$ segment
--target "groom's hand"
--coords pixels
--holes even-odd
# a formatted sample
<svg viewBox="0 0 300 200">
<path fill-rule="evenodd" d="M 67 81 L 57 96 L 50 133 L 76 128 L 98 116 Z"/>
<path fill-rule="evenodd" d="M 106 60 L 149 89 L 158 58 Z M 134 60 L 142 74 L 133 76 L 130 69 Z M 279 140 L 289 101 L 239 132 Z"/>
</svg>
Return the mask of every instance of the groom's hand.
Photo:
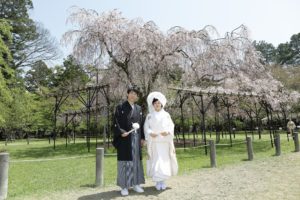
<svg viewBox="0 0 300 200">
<path fill-rule="evenodd" d="M 130 134 L 128 132 L 126 132 L 120 135 L 123 137 L 126 137 Z"/>
</svg>

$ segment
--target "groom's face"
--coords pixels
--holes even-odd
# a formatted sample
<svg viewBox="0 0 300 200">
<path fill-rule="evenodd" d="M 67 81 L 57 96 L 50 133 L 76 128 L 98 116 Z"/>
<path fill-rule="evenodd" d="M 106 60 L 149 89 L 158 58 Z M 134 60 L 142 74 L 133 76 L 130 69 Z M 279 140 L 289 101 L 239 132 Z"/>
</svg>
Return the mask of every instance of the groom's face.
<svg viewBox="0 0 300 200">
<path fill-rule="evenodd" d="M 127 96 L 128 101 L 132 102 L 134 102 L 132 103 L 137 102 L 138 98 L 138 96 L 136 92 L 132 91 L 131 90 L 128 94 L 128 98 Z"/>
</svg>

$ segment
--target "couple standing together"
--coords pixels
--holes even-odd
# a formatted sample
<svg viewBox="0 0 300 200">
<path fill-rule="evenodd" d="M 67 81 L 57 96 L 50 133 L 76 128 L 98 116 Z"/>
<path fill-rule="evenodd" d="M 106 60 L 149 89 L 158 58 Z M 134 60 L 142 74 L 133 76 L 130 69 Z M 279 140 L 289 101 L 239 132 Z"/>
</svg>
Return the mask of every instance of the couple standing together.
<svg viewBox="0 0 300 200">
<path fill-rule="evenodd" d="M 166 186 L 165 181 L 172 176 L 177 174 L 178 168 L 173 140 L 174 136 L 174 124 L 169 114 L 163 109 L 167 102 L 164 95 L 159 92 L 153 92 L 148 95 L 147 100 L 149 113 L 144 121 L 141 107 L 136 104 L 138 97 L 139 91 L 136 86 L 129 86 L 127 92 L 127 100 L 116 107 L 114 123 L 114 137 L 113 144 L 117 150 L 117 174 L 117 184 L 121 189 L 121 195 L 125 196 L 129 194 L 128 189 L 133 188 L 134 191 L 140 193 L 144 192 L 143 188 L 139 185 L 145 183 L 144 172 L 142 162 L 142 148 L 145 144 L 147 147 L 147 164 L 146 168 L 147 174 L 156 184 L 155 186 L 157 190 L 165 190 Z"/>
</svg>

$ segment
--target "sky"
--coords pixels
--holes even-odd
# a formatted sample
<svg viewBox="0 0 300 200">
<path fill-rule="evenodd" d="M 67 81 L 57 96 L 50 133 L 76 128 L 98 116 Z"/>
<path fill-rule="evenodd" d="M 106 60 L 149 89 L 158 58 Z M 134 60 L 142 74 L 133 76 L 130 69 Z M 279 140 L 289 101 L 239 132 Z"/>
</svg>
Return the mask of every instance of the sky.
<svg viewBox="0 0 300 200">
<path fill-rule="evenodd" d="M 147 0 L 53 0 L 32 0 L 34 8 L 30 13 L 30 17 L 36 21 L 41 22 L 50 32 L 53 37 L 60 41 L 63 34 L 73 27 L 65 23 L 70 13 L 70 7 L 75 6 L 81 8 L 92 9 L 100 13 L 116 9 L 122 12 L 123 16 L 129 19 L 141 18 L 145 21 L 154 21 L 161 30 L 165 31 L 174 26 L 181 26 L 189 30 L 199 30 L 203 28 L 207 25 L 211 25 L 215 27 L 221 36 L 233 30 L 243 24 L 250 30 L 250 39 L 259 41 L 263 40 L 276 46 L 281 43 L 288 42 L 293 34 L 300 33 L 300 11 L 299 13 L 300 4 L 300 0 Z M 60 45 L 64 57 L 71 53 L 71 47 L 67 48 Z"/>
</svg>

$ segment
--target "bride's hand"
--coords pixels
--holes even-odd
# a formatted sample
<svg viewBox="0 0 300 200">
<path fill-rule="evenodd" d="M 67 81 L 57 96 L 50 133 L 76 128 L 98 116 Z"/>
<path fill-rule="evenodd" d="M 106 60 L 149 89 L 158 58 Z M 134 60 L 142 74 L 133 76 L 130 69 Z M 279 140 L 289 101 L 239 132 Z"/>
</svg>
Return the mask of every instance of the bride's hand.
<svg viewBox="0 0 300 200">
<path fill-rule="evenodd" d="M 157 137 L 157 134 L 153 133 L 150 133 L 150 136 L 154 138 Z"/>
<path fill-rule="evenodd" d="M 160 133 L 162 136 L 166 136 L 170 134 L 167 132 L 162 132 Z"/>
</svg>

